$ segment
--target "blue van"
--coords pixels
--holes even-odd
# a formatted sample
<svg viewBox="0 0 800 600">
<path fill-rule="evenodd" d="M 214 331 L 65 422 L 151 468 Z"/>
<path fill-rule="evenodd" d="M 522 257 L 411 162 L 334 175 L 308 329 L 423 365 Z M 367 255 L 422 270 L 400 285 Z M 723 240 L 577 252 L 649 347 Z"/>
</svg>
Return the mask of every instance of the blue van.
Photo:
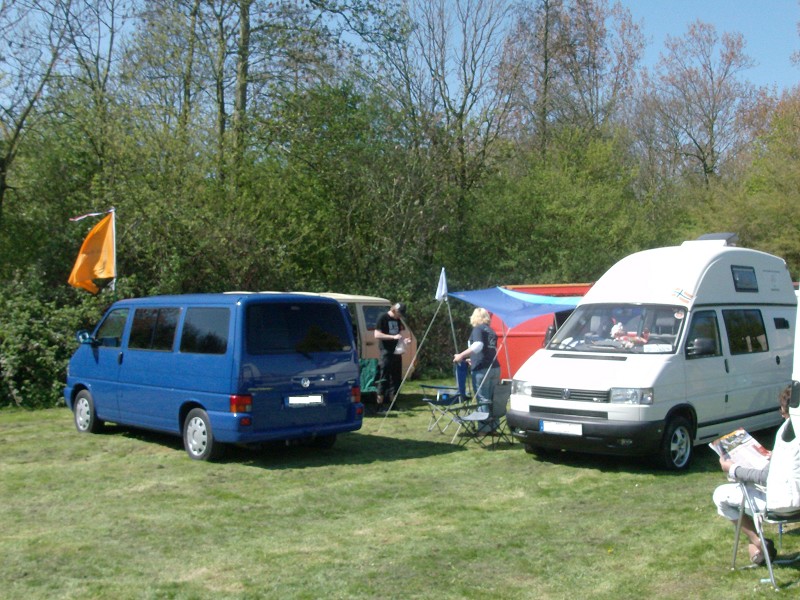
<svg viewBox="0 0 800 600">
<path fill-rule="evenodd" d="M 246 444 L 278 440 L 304 440 L 320 447 L 332 447 L 338 434 L 360 429 L 364 412 L 360 397 L 358 358 L 348 309 L 333 299 L 299 294 L 237 292 L 233 293 L 162 296 L 118 301 L 111 306 L 92 334 L 83 330 L 76 335 L 81 343 L 69 363 L 64 396 L 79 432 L 97 432 L 105 421 L 181 435 L 189 457 L 199 460 L 218 458 L 226 443 Z"/>
</svg>

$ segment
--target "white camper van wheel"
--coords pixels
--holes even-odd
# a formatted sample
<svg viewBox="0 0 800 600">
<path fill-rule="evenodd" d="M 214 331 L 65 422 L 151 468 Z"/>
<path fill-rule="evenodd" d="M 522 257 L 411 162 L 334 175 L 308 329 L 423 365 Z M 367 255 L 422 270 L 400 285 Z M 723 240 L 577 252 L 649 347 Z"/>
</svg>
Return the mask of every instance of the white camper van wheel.
<svg viewBox="0 0 800 600">
<path fill-rule="evenodd" d="M 183 433 L 184 446 L 188 454 L 192 459 L 199 460 L 209 460 L 216 458 L 220 455 L 221 445 L 214 440 L 209 418 L 205 410 L 195 408 L 189 412 L 184 422 Z"/>
<path fill-rule="evenodd" d="M 686 469 L 689 465 L 691 461 L 693 449 L 693 442 L 690 423 L 684 417 L 675 417 L 668 422 L 663 438 L 661 452 L 661 461 L 666 468 L 672 470 L 679 470 Z"/>
<path fill-rule="evenodd" d="M 103 426 L 103 421 L 97 418 L 93 399 L 90 393 L 86 390 L 82 390 L 78 394 L 75 399 L 73 407 L 74 411 L 74 419 L 77 430 L 82 433 L 97 433 Z"/>
</svg>

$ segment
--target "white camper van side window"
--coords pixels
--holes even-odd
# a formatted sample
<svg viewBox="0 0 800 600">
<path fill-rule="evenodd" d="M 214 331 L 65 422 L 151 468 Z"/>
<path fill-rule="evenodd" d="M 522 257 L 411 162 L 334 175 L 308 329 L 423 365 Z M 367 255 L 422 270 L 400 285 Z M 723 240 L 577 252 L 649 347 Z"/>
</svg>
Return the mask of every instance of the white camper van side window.
<svg viewBox="0 0 800 600">
<path fill-rule="evenodd" d="M 769 351 L 769 346 L 761 311 L 757 309 L 733 309 L 722 311 L 730 350 L 732 355 L 765 352 Z"/>
<path fill-rule="evenodd" d="M 716 315 L 714 311 L 699 311 L 693 316 L 691 326 L 687 337 L 686 348 L 686 357 L 689 359 L 708 357 L 721 356 L 721 348 L 718 323 Z"/>
<path fill-rule="evenodd" d="M 738 266 L 732 266 L 731 269 L 735 290 L 738 292 L 752 292 L 757 293 L 759 289 L 754 267 Z"/>
</svg>

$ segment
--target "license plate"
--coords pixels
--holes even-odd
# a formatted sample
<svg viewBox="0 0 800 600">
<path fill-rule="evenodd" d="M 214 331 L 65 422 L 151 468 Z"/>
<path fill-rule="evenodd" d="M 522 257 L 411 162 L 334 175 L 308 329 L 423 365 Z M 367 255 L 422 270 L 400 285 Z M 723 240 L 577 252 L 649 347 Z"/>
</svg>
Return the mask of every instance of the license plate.
<svg viewBox="0 0 800 600">
<path fill-rule="evenodd" d="M 581 436 L 582 434 L 582 424 L 578 423 L 570 423 L 550 421 L 541 420 L 539 428 L 541 432 L 566 435 Z"/>
<path fill-rule="evenodd" d="M 287 400 L 290 406 L 318 405 L 323 403 L 323 395 L 310 395 L 308 396 L 289 396 Z"/>
</svg>

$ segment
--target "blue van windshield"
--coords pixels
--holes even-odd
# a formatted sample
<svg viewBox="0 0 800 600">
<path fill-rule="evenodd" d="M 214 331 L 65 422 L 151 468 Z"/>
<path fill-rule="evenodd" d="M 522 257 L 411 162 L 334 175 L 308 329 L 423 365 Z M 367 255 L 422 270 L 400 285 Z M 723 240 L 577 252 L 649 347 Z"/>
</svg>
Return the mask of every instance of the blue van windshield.
<svg viewBox="0 0 800 600">
<path fill-rule="evenodd" d="M 307 354 L 317 352 L 348 351 L 352 349 L 349 333 L 341 310 L 337 304 L 303 302 L 301 303 L 271 303 L 249 304 L 246 313 L 246 334 L 247 352 L 251 355 L 298 353 Z"/>
</svg>

